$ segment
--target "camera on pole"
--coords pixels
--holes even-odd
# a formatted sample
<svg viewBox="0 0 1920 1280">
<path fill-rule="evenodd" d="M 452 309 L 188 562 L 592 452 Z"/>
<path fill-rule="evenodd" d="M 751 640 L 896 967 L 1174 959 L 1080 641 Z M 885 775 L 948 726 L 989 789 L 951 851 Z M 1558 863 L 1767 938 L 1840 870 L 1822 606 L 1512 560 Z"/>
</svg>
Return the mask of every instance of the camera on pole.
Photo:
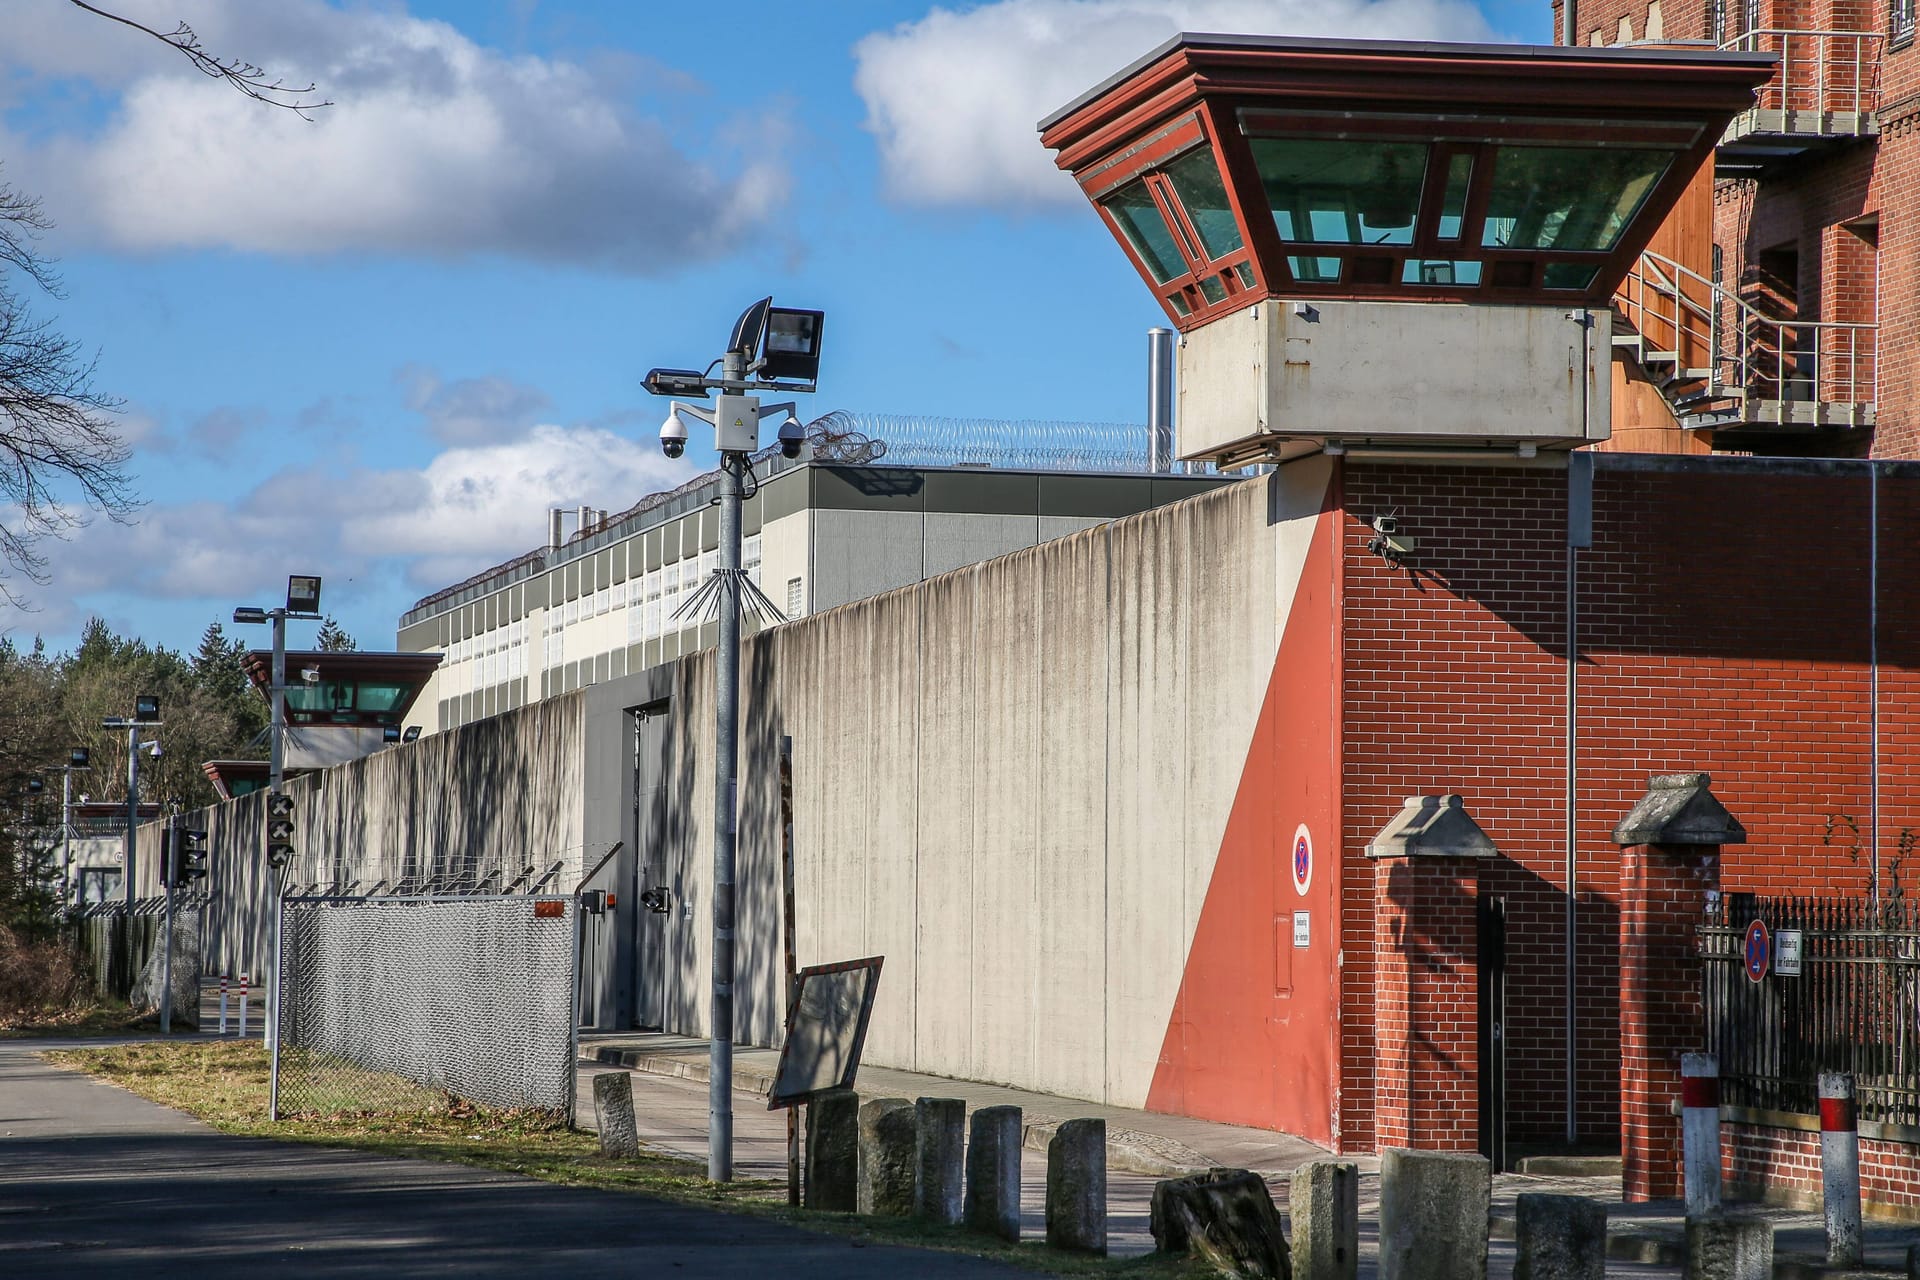
<svg viewBox="0 0 1920 1280">
<path fill-rule="evenodd" d="M 267 855 L 270 863 L 275 869 L 283 868 L 294 857 L 295 849 L 293 844 L 294 826 L 293 816 L 294 802 L 292 797 L 280 792 L 270 792 L 267 803 Z"/>
</svg>

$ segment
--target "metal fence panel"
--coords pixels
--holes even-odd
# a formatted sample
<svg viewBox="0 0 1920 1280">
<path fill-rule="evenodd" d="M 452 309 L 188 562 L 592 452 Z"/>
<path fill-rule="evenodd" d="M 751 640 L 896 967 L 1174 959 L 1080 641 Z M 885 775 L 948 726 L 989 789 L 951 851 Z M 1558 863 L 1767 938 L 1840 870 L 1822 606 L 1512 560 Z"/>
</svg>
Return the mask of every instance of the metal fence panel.
<svg viewBox="0 0 1920 1280">
<path fill-rule="evenodd" d="M 1899 1126 L 1920 1126 L 1920 911 L 1904 901 L 1823 900 L 1728 894 L 1712 909 L 1699 933 L 1708 1049 L 1719 1059 L 1722 1100 L 1726 1105 L 1809 1115 L 1818 1113 L 1817 1079 L 1821 1072 L 1848 1072 L 1855 1077 L 1857 1114 L 1861 1120 Z M 1746 934 L 1753 920 L 1763 922 L 1775 944 L 1781 929 L 1801 932 L 1802 973 L 1790 977 L 1771 970 L 1757 982 L 1746 973 Z"/>
<path fill-rule="evenodd" d="M 489 897 L 285 901 L 282 929 L 282 995 L 276 1094 L 279 1115 L 367 1113 L 435 1105 L 447 1093 L 487 1106 L 573 1112 L 578 914 L 572 897 Z"/>
</svg>

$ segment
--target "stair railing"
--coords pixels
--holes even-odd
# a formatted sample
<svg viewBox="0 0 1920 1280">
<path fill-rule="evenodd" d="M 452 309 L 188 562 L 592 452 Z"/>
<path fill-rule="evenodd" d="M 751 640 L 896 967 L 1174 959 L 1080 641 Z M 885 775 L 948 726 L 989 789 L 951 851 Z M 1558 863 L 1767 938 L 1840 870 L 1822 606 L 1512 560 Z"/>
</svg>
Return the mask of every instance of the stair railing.
<svg viewBox="0 0 1920 1280">
<path fill-rule="evenodd" d="M 1858 128 L 1877 106 L 1881 33 L 1873 32 L 1764 28 L 1743 33 L 1721 43 L 1724 50 L 1775 53 L 1780 57 L 1778 74 L 1759 90 L 1757 109 L 1817 113 L 1823 129 L 1829 127 L 1835 115 L 1854 115 Z"/>
</svg>

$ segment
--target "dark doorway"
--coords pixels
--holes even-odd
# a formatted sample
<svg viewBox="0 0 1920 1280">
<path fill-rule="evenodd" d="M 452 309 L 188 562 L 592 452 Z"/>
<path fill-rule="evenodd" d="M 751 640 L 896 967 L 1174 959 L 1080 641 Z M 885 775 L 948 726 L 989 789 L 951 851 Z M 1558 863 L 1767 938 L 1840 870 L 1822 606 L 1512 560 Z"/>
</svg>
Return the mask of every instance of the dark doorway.
<svg viewBox="0 0 1920 1280">
<path fill-rule="evenodd" d="M 667 854 L 667 782 L 669 707 L 663 700 L 632 711 L 632 780 L 635 883 L 629 887 L 627 901 L 634 905 L 627 918 L 635 921 L 634 969 L 635 1025 L 646 1030 L 663 1029 L 669 1004 L 668 937 L 674 890 Z"/>
<path fill-rule="evenodd" d="M 1487 1157 L 1495 1173 L 1507 1170 L 1506 1133 L 1507 1095 L 1505 1034 L 1507 982 L 1507 953 L 1506 946 L 1507 898 L 1482 894 L 1477 901 L 1478 1029 L 1478 1064 L 1480 1153 Z"/>
</svg>

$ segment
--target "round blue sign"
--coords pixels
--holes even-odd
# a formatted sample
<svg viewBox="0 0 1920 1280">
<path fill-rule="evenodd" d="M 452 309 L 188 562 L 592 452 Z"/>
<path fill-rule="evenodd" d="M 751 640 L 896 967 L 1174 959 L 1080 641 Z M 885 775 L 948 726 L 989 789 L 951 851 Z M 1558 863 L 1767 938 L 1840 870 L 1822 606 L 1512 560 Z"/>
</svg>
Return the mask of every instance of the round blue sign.
<svg viewBox="0 0 1920 1280">
<path fill-rule="evenodd" d="M 1754 982 L 1760 982 L 1767 976 L 1771 965 L 1772 941 L 1770 933 L 1763 921 L 1756 919 L 1749 924 L 1744 937 L 1743 966 L 1747 977 Z"/>
<path fill-rule="evenodd" d="M 1304 896 L 1311 885 L 1313 868 L 1313 852 L 1309 828 L 1302 822 L 1296 829 L 1292 849 L 1292 878 L 1297 894 Z"/>
</svg>

